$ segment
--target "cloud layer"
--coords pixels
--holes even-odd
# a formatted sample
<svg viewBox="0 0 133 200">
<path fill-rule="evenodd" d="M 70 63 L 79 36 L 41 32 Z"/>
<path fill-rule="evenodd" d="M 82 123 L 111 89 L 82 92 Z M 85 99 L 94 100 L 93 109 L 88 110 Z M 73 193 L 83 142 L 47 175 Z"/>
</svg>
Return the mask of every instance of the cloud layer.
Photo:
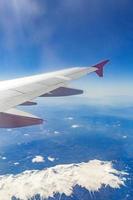
<svg viewBox="0 0 133 200">
<path fill-rule="evenodd" d="M 63 194 L 63 193 L 67 196 L 73 195 L 73 188 L 77 185 L 83 187 L 92 192 L 97 191 L 104 186 L 109 186 L 112 188 L 120 188 L 120 186 L 124 185 L 125 178 L 123 177 L 125 173 L 120 171 L 115 170 L 112 166 L 111 162 L 104 162 L 97 160 L 92 160 L 86 163 L 72 164 L 60 165 L 50 168 L 39 171 L 40 170 L 32 171 L 26 171 L 20 174 L 16 175 L 6 175 L 0 177 L 0 196 L 2 200 L 8 200 L 13 197 L 19 198 L 23 200 L 26 200 L 38 194 L 43 198 L 53 197 L 56 193 Z"/>
</svg>

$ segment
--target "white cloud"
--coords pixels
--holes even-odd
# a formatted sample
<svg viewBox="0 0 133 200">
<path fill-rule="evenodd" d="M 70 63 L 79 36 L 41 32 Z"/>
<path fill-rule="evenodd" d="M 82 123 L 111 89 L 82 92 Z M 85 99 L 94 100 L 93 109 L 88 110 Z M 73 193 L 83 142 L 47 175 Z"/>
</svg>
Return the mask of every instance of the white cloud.
<svg viewBox="0 0 133 200">
<path fill-rule="evenodd" d="M 58 131 L 54 131 L 55 136 L 56 135 L 60 134 L 60 132 Z"/>
<path fill-rule="evenodd" d="M 11 132 L 13 130 L 11 129 L 7 129 L 7 132 Z"/>
<path fill-rule="evenodd" d="M 125 135 L 124 134 L 123 139 L 126 139 L 128 137 Z"/>
<path fill-rule="evenodd" d="M 24 133 L 24 136 L 28 136 L 30 135 L 26 133 L 25 135 Z"/>
<path fill-rule="evenodd" d="M 15 162 L 14 165 L 19 165 L 19 162 Z"/>
<path fill-rule="evenodd" d="M 8 159 L 6 157 L 2 157 L 3 161 L 4 160 Z"/>
<path fill-rule="evenodd" d="M 74 124 L 70 127 L 75 128 L 79 128 L 81 126 L 77 124 Z"/>
<path fill-rule="evenodd" d="M 38 163 L 45 162 L 44 157 L 39 155 L 37 156 L 36 156 L 32 159 L 32 163 Z"/>
<path fill-rule="evenodd" d="M 50 156 L 48 156 L 48 160 L 52 162 L 56 159 L 55 158 Z"/>
<path fill-rule="evenodd" d="M 38 194 L 43 198 L 53 197 L 57 193 L 64 194 L 68 196 L 72 195 L 74 186 L 78 185 L 85 188 L 91 192 L 97 191 L 104 186 L 109 186 L 112 188 L 119 188 L 123 185 L 126 180 L 124 177 L 125 173 L 124 172 L 115 170 L 112 166 L 111 162 L 104 162 L 97 160 L 93 160 L 86 163 L 72 164 L 60 165 L 50 168 L 39 171 L 40 170 L 30 171 L 26 171 L 20 174 L 16 175 L 8 175 L 0 176 L 0 188 L 3 188 L 0 191 L 0 196 L 2 200 L 9 200 L 14 196 L 20 199 L 26 200 Z"/>
<path fill-rule="evenodd" d="M 75 118 L 71 117 L 68 117 L 65 119 L 69 120 L 73 120 Z"/>
</svg>

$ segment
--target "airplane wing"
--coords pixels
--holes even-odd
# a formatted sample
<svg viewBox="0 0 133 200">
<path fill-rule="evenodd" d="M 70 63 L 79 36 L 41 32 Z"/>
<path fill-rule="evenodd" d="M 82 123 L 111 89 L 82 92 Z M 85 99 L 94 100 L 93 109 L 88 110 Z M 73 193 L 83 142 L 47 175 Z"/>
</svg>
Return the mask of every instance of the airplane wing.
<svg viewBox="0 0 133 200">
<path fill-rule="evenodd" d="M 91 67 L 77 67 L 58 71 L 49 73 L 21 78 L 16 79 L 12 80 L 2 81 L 0 84 L 0 128 L 11 128 L 20 127 L 39 124 L 43 123 L 43 120 L 39 118 L 38 117 L 22 111 L 16 108 L 16 106 L 21 105 L 33 105 L 37 104 L 32 100 L 38 97 L 48 97 L 67 96 L 81 94 L 84 92 L 81 90 L 75 89 L 67 87 L 68 83 L 73 80 L 77 79 L 83 76 L 93 72 L 96 72 L 97 75 L 101 77 L 103 76 L 103 69 L 104 65 L 109 61 L 107 60 L 104 61 Z"/>
</svg>

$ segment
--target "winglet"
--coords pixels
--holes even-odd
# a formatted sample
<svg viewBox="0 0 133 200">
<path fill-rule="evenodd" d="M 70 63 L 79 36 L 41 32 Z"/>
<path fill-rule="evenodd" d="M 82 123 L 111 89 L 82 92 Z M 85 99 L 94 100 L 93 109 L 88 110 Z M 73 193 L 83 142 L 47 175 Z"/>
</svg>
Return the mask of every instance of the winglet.
<svg viewBox="0 0 133 200">
<path fill-rule="evenodd" d="M 92 66 L 98 69 L 95 71 L 96 73 L 99 77 L 103 77 L 103 68 L 105 65 L 106 64 L 110 61 L 108 60 L 106 60 L 102 62 L 97 64 L 98 65 Z"/>
</svg>

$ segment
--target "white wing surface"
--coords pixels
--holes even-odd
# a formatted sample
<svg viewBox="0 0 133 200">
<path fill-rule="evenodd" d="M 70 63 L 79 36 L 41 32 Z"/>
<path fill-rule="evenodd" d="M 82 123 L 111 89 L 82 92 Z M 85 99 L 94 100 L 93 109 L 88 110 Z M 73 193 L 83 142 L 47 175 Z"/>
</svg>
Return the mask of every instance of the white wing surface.
<svg viewBox="0 0 133 200">
<path fill-rule="evenodd" d="M 67 87 L 68 83 L 73 80 L 81 77 L 85 75 L 90 73 L 95 72 L 100 76 L 103 76 L 103 69 L 104 65 L 109 61 L 107 60 L 91 67 L 79 67 L 62 70 L 55 72 L 47 73 L 39 75 L 32 76 L 5 81 L 0 82 L 0 128 L 10 128 L 21 127 L 31 125 L 40 124 L 44 121 L 43 120 L 37 117 L 32 115 L 16 109 L 15 107 L 19 105 L 33 105 L 36 103 L 32 101 L 38 97 L 48 97 L 67 96 L 79 94 L 83 94 L 83 91 L 81 90 L 70 88 Z"/>
</svg>

